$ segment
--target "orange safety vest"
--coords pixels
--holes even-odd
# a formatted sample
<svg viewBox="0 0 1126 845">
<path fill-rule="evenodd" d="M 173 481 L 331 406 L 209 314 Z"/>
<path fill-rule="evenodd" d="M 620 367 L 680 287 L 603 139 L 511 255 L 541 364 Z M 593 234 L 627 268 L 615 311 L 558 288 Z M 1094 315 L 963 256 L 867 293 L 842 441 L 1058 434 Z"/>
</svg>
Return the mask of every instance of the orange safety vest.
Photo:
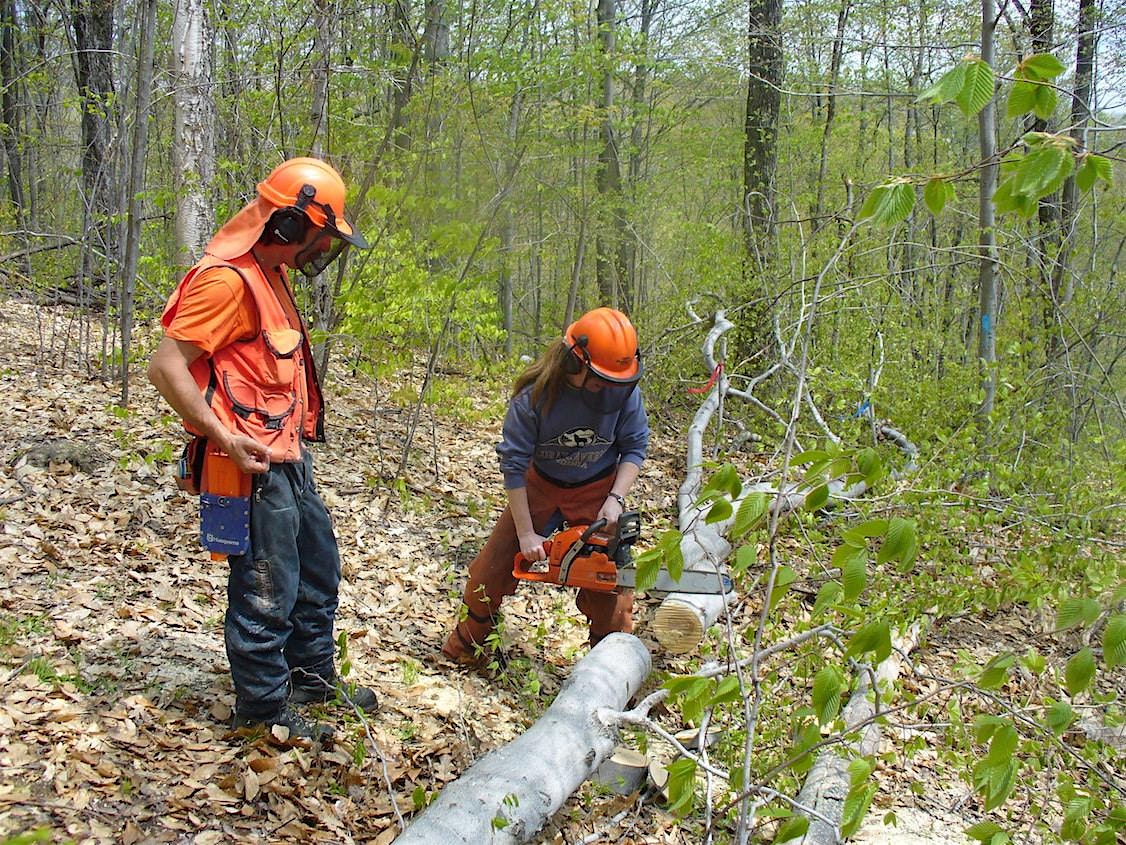
<svg viewBox="0 0 1126 845">
<path fill-rule="evenodd" d="M 252 437 L 270 448 L 272 462 L 301 461 L 301 440 L 324 442 L 324 414 L 323 399 L 305 327 L 294 329 L 267 278 L 250 253 L 229 261 L 207 255 L 184 276 L 163 312 L 162 324 L 167 328 L 172 322 L 184 291 L 198 272 L 211 267 L 228 267 L 242 278 L 253 298 L 258 313 L 259 333 L 252 338 L 237 341 L 193 362 L 189 369 L 203 395 L 218 418 L 228 429 Z M 193 434 L 200 434 L 185 422 L 185 428 Z"/>
</svg>

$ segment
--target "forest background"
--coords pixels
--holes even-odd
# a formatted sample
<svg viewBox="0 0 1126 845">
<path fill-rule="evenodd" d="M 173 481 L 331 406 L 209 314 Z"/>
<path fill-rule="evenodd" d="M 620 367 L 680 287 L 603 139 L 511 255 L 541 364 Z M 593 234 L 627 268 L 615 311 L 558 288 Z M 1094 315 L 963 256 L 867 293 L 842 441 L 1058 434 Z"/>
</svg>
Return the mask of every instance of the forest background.
<svg viewBox="0 0 1126 845">
<path fill-rule="evenodd" d="M 756 529 L 760 552 L 787 535 L 812 567 L 784 585 L 839 586 L 815 611 L 852 632 L 881 617 L 896 624 L 1032 608 L 1052 615 L 1058 665 L 1028 647 L 968 673 L 983 689 L 998 689 L 1016 668 L 1039 679 L 1032 731 L 994 697 L 974 705 L 990 716 L 961 747 L 993 763 L 968 775 L 989 811 L 1004 805 L 1018 779 L 1007 727 L 1046 757 L 1085 707 L 1109 724 L 1121 723 L 1124 588 L 1121 565 L 1126 413 L 1122 399 L 1126 296 L 1117 276 L 1126 236 L 1122 165 L 1126 16 L 1117 0 L 1070 3 L 828 2 L 412 2 L 256 4 L 3 0 L 0 4 L 0 130 L 5 162 L 0 220 L 0 283 L 8 296 L 83 311 L 73 333 L 40 332 L 36 367 L 57 366 L 104 381 L 107 401 L 128 414 L 132 378 L 152 347 L 151 327 L 167 295 L 217 225 L 251 199 L 256 181 L 287 156 L 313 154 L 332 161 L 350 184 L 349 215 L 373 243 L 300 291 L 327 380 L 359 379 L 404 408 L 475 420 L 463 375 L 501 395 L 520 354 L 536 355 L 578 312 L 603 303 L 627 309 L 642 330 L 649 409 L 659 431 L 684 432 L 709 374 L 698 352 L 711 314 L 721 309 L 736 327 L 723 338 L 721 376 L 751 399 L 729 403 L 708 441 L 712 467 L 731 460 L 743 477 L 803 478 L 790 462 L 799 441 L 815 477 L 872 452 L 892 469 L 897 451 L 874 433 L 888 422 L 920 448 L 914 475 L 872 474 L 876 499 L 853 505 L 836 525 L 808 509 L 799 520 Z M 1122 822 L 1122 790 L 1068 764 L 1053 778 L 1049 813 L 1022 817 L 1023 833 L 1105 841 Z M 909 521 L 913 551 L 870 560 L 833 554 L 848 523 Z M 412 425 L 383 481 L 403 488 L 429 458 L 412 447 Z M 831 725 L 836 712 L 798 715 L 781 730 L 801 753 L 809 724 Z M 762 578 L 745 583 L 748 595 L 772 593 L 781 564 L 764 551 Z M 1093 740 L 1082 752 L 1102 765 L 1112 752 Z M 853 673 L 842 659 L 835 686 L 846 691 Z M 818 668 L 791 679 L 800 696 Z"/>
</svg>

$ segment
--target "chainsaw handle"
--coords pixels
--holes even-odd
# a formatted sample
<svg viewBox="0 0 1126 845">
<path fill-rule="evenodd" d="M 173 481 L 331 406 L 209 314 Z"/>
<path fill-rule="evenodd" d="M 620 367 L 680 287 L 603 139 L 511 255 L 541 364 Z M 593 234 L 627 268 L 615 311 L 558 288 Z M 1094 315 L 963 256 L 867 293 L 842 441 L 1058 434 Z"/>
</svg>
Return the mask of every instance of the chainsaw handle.
<svg viewBox="0 0 1126 845">
<path fill-rule="evenodd" d="M 589 525 L 579 538 L 579 542 L 586 543 L 594 533 L 606 526 L 607 522 L 606 518 L 602 518 Z"/>
</svg>

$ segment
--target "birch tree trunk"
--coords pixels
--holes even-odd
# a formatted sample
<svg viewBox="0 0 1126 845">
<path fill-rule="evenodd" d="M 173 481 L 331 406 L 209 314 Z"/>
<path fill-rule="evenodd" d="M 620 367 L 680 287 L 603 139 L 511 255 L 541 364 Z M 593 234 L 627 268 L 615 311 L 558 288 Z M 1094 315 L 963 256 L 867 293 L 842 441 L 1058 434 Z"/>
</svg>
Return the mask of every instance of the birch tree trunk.
<svg viewBox="0 0 1126 845">
<path fill-rule="evenodd" d="M 480 759 L 455 781 L 447 785 L 433 803 L 417 816 L 396 841 L 397 845 L 468 845 L 520 843 L 529 841 L 613 750 L 618 736 L 616 727 L 595 716 L 600 709 L 622 711 L 631 697 L 639 690 L 651 668 L 650 656 L 642 643 L 632 635 L 617 633 L 607 636 L 576 664 L 571 676 L 544 715 L 524 735 Z"/>
<path fill-rule="evenodd" d="M 174 81 L 175 103 L 173 157 L 178 204 L 175 219 L 176 263 L 185 268 L 200 258 L 214 224 L 215 134 L 216 112 L 212 90 L 213 36 L 203 0 L 176 0 L 172 30 L 172 74 Z"/>
</svg>

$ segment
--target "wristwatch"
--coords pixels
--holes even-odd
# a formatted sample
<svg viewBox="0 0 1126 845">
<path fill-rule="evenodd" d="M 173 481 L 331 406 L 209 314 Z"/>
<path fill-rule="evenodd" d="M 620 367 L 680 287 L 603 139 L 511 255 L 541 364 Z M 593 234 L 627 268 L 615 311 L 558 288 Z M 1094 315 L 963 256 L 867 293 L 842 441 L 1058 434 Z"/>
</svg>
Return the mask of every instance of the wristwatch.
<svg viewBox="0 0 1126 845">
<path fill-rule="evenodd" d="M 608 497 L 611 497 L 615 499 L 624 510 L 626 503 L 625 497 L 613 491 L 608 492 Z"/>
</svg>

